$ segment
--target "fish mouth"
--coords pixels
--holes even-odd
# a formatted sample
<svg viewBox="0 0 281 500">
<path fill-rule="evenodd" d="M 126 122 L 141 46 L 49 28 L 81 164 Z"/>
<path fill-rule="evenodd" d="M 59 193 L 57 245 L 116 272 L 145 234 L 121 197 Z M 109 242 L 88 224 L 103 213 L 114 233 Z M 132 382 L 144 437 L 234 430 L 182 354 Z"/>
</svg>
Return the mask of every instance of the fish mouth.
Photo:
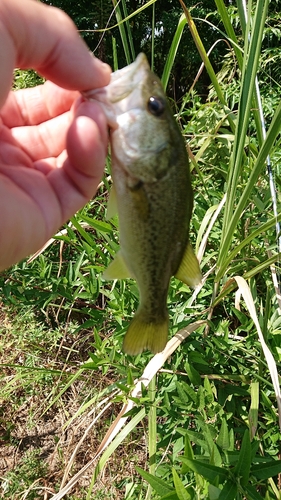
<svg viewBox="0 0 281 500">
<path fill-rule="evenodd" d="M 98 101 L 102 104 L 114 104 L 124 99 L 131 94 L 136 87 L 143 79 L 146 73 L 151 69 L 144 53 L 140 53 L 134 62 L 123 68 L 112 73 L 109 85 L 105 87 L 97 89 L 85 91 L 81 94 L 88 100 L 94 100 Z"/>
<path fill-rule="evenodd" d="M 144 53 L 140 53 L 134 62 L 123 68 L 112 73 L 110 83 L 105 87 L 82 92 L 82 96 L 87 100 L 99 102 L 106 116 L 107 121 L 110 128 L 114 129 L 118 128 L 118 124 L 115 107 L 117 103 L 121 103 L 121 107 L 124 99 L 133 93 L 134 91 L 143 80 L 150 69 L 147 59 Z"/>
<path fill-rule="evenodd" d="M 135 61 L 128 66 L 116 71 L 112 75 L 111 79 L 110 86 L 112 90 L 109 97 L 111 102 L 114 103 L 118 102 L 124 99 L 129 95 L 130 95 L 137 85 L 143 80 L 144 76 L 150 69 L 147 59 L 144 53 L 140 53 L 137 57 Z"/>
</svg>

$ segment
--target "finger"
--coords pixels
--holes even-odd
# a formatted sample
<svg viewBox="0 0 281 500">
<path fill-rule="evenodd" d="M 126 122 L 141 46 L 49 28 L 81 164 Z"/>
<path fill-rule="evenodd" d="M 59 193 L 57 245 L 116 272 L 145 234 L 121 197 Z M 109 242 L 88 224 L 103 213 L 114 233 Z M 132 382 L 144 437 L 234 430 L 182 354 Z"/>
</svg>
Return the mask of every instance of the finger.
<svg viewBox="0 0 281 500">
<path fill-rule="evenodd" d="M 21 127 L 16 127 L 11 129 L 11 134 L 13 138 L 20 147 L 20 149 L 26 153 L 32 161 L 37 161 L 46 158 L 59 156 L 66 147 L 66 137 L 67 131 L 73 120 L 73 112 L 69 111 L 37 126 Z M 104 150 L 107 146 L 107 130 L 105 124 L 105 118 L 103 112 L 98 104 L 91 102 L 80 102 L 80 105 L 76 106 L 75 111 L 75 116 L 88 116 L 92 120 L 96 121 L 101 132 L 102 140 L 105 145 Z M 76 146 L 75 138 L 74 143 Z"/>
<path fill-rule="evenodd" d="M 3 234 L 17 234 L 19 245 L 15 245 L 13 238 L 5 238 L 1 247 L 1 256 L 0 270 L 5 268 L 41 247 L 59 228 L 65 222 L 93 196 L 102 175 L 105 158 L 105 147 L 103 135 L 106 134 L 106 122 L 102 123 L 102 113 L 99 127 L 90 117 L 80 116 L 75 120 L 70 128 L 67 139 L 68 149 L 68 157 L 60 168 L 55 168 L 54 158 L 48 162 L 42 160 L 38 162 L 38 169 L 27 169 L 23 167 L 0 165 L 0 207 L 3 218 L 2 223 Z M 48 165 L 49 170 L 47 176 L 43 173 L 44 165 Z M 9 203 L 11 197 L 13 201 Z"/>
<path fill-rule="evenodd" d="M 68 16 L 58 9 L 40 3 L 34 0 L 0 0 L 0 16 L 1 20 L 0 31 L 0 46 L 5 48 L 0 55 L 0 64 L 2 76 L 2 89 L 0 95 L 0 108 L 5 100 L 11 84 L 13 67 L 27 68 L 31 67 L 35 69 L 41 74 L 63 88 L 74 90 L 84 90 L 105 85 L 109 82 L 110 74 L 110 68 L 91 55 L 84 43 L 77 33 L 75 26 Z"/>
<path fill-rule="evenodd" d="M 69 110 L 75 99 L 79 96 L 79 92 L 66 90 L 56 85 L 49 81 L 44 84 L 31 88 L 19 90 L 15 92 L 10 92 L 6 101 L 1 110 L 0 115 L 4 124 L 9 128 L 30 125 L 35 125 L 44 122 Z"/>
<path fill-rule="evenodd" d="M 54 156 L 58 156 L 66 146 L 66 133 L 72 119 L 72 114 L 70 111 L 37 126 L 21 127 L 16 127 L 11 129 L 11 135 L 20 149 L 25 152 L 32 161 L 37 161 L 37 160 Z"/>
<path fill-rule="evenodd" d="M 103 137 L 106 133 L 106 124 L 104 120 L 103 126 L 99 125 L 90 118 L 85 116 L 79 116 L 73 123 L 67 135 L 67 150 L 68 156 L 61 168 L 53 169 L 48 175 L 48 180 L 57 196 L 60 203 L 63 222 L 84 205 L 95 193 L 103 173 L 106 155 L 106 151 L 105 142 Z M 102 114 L 100 116 L 104 119 Z"/>
</svg>

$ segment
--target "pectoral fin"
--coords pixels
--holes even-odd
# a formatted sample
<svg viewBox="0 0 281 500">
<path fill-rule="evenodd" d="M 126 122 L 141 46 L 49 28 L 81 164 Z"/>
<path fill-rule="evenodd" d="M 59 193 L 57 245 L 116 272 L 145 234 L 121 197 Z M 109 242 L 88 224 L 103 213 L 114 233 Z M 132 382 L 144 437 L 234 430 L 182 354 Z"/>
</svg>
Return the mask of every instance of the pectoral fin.
<svg viewBox="0 0 281 500">
<path fill-rule="evenodd" d="M 133 277 L 128 268 L 126 264 L 121 250 L 115 255 L 115 256 L 114 260 L 110 263 L 108 267 L 104 272 L 102 277 L 107 280 L 122 279 Z"/>
<path fill-rule="evenodd" d="M 201 271 L 200 270 L 199 263 L 190 244 L 188 243 L 187 247 L 185 252 L 181 263 L 178 270 L 175 275 L 179 279 L 189 286 L 191 287 L 195 287 L 200 284 L 202 277 Z"/>
</svg>

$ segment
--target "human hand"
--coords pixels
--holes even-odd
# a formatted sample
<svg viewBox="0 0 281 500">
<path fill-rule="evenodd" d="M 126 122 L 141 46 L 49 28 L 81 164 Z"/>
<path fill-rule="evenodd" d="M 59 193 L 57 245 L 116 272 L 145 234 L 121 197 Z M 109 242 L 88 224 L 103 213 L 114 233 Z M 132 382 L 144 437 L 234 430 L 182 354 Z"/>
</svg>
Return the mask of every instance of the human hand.
<svg viewBox="0 0 281 500">
<path fill-rule="evenodd" d="M 0 0 L 0 11 L 0 112 L 0 211 L 1 215 L 0 236 L 0 271 L 37 250 L 48 240 L 61 225 L 93 196 L 102 175 L 107 149 L 107 126 L 105 116 L 97 104 L 79 99 L 79 91 L 100 87 L 107 84 L 110 78 L 110 68 L 91 56 L 86 46 L 79 37 L 71 20 L 61 11 L 32 0 Z M 51 81 L 35 88 L 10 92 L 14 67 L 33 68 Z"/>
</svg>

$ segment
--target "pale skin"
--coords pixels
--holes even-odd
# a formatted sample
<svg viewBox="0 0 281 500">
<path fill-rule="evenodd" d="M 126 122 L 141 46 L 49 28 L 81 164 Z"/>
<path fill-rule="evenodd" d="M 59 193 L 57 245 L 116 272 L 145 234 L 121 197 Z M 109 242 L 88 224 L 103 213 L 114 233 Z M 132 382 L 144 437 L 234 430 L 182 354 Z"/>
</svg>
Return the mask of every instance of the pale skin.
<svg viewBox="0 0 281 500">
<path fill-rule="evenodd" d="M 33 0 L 0 0 L 0 270 L 4 269 L 36 251 L 79 209 L 94 195 L 101 178 L 107 152 L 108 139 L 106 118 L 98 105 L 91 102 L 85 102 L 79 97 L 81 91 L 101 87 L 108 84 L 110 79 L 110 68 L 92 56 L 79 36 L 73 23 L 62 11 Z M 14 68 L 33 68 L 48 80 L 44 85 L 15 92 L 10 92 Z"/>
</svg>

